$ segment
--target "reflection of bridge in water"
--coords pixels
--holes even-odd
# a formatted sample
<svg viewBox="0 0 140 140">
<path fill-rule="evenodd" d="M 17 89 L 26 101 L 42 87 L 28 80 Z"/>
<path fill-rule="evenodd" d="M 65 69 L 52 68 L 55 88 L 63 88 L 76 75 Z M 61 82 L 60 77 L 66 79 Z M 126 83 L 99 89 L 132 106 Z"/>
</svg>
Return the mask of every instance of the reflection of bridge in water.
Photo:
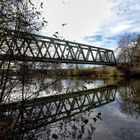
<svg viewBox="0 0 140 140">
<path fill-rule="evenodd" d="M 104 87 L 82 91 L 60 95 L 38 98 L 30 100 L 25 100 L 18 102 L 7 104 L 1 104 L 0 107 L 0 111 L 6 118 L 10 118 L 10 120 L 16 120 L 17 124 L 16 128 L 19 127 L 23 127 L 23 130 L 29 130 L 43 126 L 66 118 L 70 118 L 73 116 L 82 112 L 89 111 L 89 110 L 109 103 L 113 101 L 114 101 L 116 93 L 116 86 L 106 86 L 108 87 Z"/>
</svg>

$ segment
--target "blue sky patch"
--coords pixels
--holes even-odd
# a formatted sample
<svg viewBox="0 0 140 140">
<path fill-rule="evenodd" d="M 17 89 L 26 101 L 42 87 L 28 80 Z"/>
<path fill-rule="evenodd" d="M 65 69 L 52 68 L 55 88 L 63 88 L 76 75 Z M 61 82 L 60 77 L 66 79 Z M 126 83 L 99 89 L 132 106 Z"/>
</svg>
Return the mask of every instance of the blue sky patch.
<svg viewBox="0 0 140 140">
<path fill-rule="evenodd" d="M 86 35 L 85 40 L 89 42 L 102 41 L 103 39 L 102 35 L 90 35 L 92 36 L 87 36 Z"/>
</svg>

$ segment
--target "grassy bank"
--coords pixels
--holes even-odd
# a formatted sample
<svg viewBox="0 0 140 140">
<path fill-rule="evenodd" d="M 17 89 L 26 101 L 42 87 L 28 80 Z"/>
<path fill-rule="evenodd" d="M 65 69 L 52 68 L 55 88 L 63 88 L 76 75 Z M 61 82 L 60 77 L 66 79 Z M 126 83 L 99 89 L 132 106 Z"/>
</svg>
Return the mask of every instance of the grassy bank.
<svg viewBox="0 0 140 140">
<path fill-rule="evenodd" d="M 34 69 L 36 70 L 29 69 L 24 71 L 24 74 L 32 74 L 30 75 L 34 74 L 37 75 L 42 73 L 46 75 L 47 76 L 64 76 L 81 77 L 88 77 L 94 79 L 103 79 L 116 78 L 120 78 L 124 77 L 124 74 L 120 72 L 120 71 L 115 68 L 111 67 L 96 67 L 94 68 L 79 68 L 63 69 L 46 69 L 48 70 L 42 69 Z M 20 75 L 22 72 L 22 70 L 15 71 L 11 70 L 10 69 L 8 73 L 13 75 L 15 74 L 16 76 L 16 74 Z M 7 71 L 3 71 L 4 74 Z"/>
<path fill-rule="evenodd" d="M 87 68 L 71 69 L 67 69 L 55 70 L 55 74 L 61 76 L 75 76 L 86 77 L 84 76 L 88 77 L 101 79 L 112 78 L 119 78 L 124 76 L 123 73 L 122 73 L 116 69 L 111 67 L 99 67 L 97 68 Z"/>
</svg>

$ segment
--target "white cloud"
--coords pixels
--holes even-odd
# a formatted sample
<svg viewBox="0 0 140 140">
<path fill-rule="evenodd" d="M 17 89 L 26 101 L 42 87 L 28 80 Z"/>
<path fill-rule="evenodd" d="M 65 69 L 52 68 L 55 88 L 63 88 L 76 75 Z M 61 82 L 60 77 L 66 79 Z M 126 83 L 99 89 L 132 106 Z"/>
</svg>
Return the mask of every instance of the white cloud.
<svg viewBox="0 0 140 140">
<path fill-rule="evenodd" d="M 89 43 L 96 46 L 96 45 L 100 47 L 115 48 L 117 45 L 117 36 L 126 32 L 140 32 L 139 24 L 140 22 L 139 16 L 140 8 L 140 0 L 106 0 L 58 0 L 48 0 L 46 1 L 44 0 L 44 17 L 45 15 L 47 22 L 48 20 L 48 26 L 42 30 L 42 34 L 46 35 L 51 36 L 57 31 L 58 31 L 60 35 L 69 40 L 75 41 L 83 43 Z M 95 36 L 98 35 L 102 36 L 102 40 L 99 40 L 91 42 L 92 38 L 91 40 L 88 40 L 84 39 L 88 36 Z M 62 25 L 63 23 L 67 23 L 67 25 L 63 27 Z"/>
<path fill-rule="evenodd" d="M 132 1 L 128 0 L 121 1 L 123 0 L 109 0 L 111 1 L 109 9 L 110 9 L 110 13 L 106 19 L 103 22 L 99 29 L 96 33 L 102 35 L 104 39 L 105 40 L 102 40 L 100 44 L 103 45 L 102 47 L 114 48 L 114 50 L 117 46 L 117 41 L 120 35 L 130 32 L 135 32 L 140 33 L 139 22 L 140 24 L 139 12 L 140 14 L 140 0 L 136 0 Z M 112 3 L 112 2 L 116 2 L 117 3 Z M 97 42 L 99 42 L 98 40 Z M 94 34 L 95 36 L 95 33 Z"/>
<path fill-rule="evenodd" d="M 107 0 L 97 0 L 99 1 L 93 0 L 87 0 L 89 1 L 81 0 L 67 0 L 63 1 L 53 0 L 45 3 L 44 4 L 46 5 L 44 10 L 44 14 L 45 14 L 49 24 L 43 32 L 49 35 L 52 35 L 54 32 L 59 31 L 61 34 L 62 26 L 60 26 L 64 23 L 67 23 L 67 26 L 64 27 L 62 35 L 66 38 L 73 40 L 82 40 L 83 36 L 87 35 L 92 34 L 97 31 L 104 18 L 105 18 L 108 13 L 108 11 L 106 7 Z M 65 1 L 65 5 L 64 3 Z"/>
<path fill-rule="evenodd" d="M 110 30 L 111 30 L 113 34 L 117 34 L 126 30 L 130 28 L 128 27 L 131 27 L 131 25 L 122 23 L 118 23 L 115 27 L 111 27 Z"/>
</svg>

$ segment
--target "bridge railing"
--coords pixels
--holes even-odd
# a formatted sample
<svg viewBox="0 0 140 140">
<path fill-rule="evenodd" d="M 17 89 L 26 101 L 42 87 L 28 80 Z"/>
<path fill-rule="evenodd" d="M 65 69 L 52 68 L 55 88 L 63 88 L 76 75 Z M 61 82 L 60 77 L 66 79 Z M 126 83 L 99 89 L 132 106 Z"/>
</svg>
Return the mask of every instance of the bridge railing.
<svg viewBox="0 0 140 140">
<path fill-rule="evenodd" d="M 108 65 L 116 65 L 116 62 L 113 50 L 109 50 L 109 49 L 95 47 L 90 45 L 82 44 L 65 40 L 49 37 L 33 34 L 26 33 L 24 32 L 6 31 L 3 33 L 1 33 L 0 42 L 0 60 L 8 60 L 27 61 L 43 62 L 60 63 L 74 63 L 87 64 Z"/>
</svg>

